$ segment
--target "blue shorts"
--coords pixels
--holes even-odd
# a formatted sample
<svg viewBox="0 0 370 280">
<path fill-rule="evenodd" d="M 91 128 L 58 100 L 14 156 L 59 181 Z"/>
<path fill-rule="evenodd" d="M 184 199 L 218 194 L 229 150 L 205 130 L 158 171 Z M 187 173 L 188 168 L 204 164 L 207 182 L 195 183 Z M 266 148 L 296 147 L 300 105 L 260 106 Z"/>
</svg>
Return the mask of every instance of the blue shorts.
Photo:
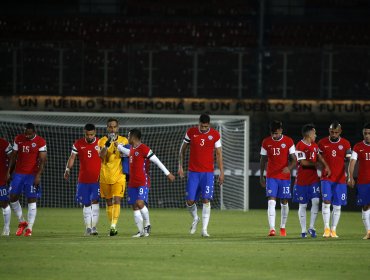
<svg viewBox="0 0 370 280">
<path fill-rule="evenodd" d="M 35 177 L 34 175 L 24 174 L 14 174 L 13 178 L 10 185 L 9 192 L 10 195 L 19 195 L 23 193 L 25 193 L 26 197 L 29 198 L 41 198 L 41 186 L 34 186 L 34 181 Z"/>
<path fill-rule="evenodd" d="M 213 198 L 214 186 L 214 173 L 212 172 L 197 172 L 189 171 L 188 174 L 188 180 L 186 190 L 186 200 L 188 200 L 197 201 L 201 194 L 202 199 L 212 200 Z"/>
<path fill-rule="evenodd" d="M 347 203 L 347 185 L 345 184 L 338 183 L 325 180 L 321 181 L 321 187 L 322 199 L 330 201 L 333 205 L 339 206 L 348 204 Z"/>
<path fill-rule="evenodd" d="M 369 205 L 370 203 L 370 184 L 360 184 L 358 185 L 357 186 L 357 205 L 362 206 Z"/>
<path fill-rule="evenodd" d="M 77 183 L 76 199 L 78 203 L 82 203 L 83 205 L 87 206 L 91 205 L 91 202 L 95 200 L 95 201 L 99 201 L 100 193 L 100 186 L 98 182 L 94 183 Z"/>
<path fill-rule="evenodd" d="M 8 198 L 9 192 L 9 187 L 5 185 L 6 186 L 0 186 L 0 201 L 9 201 L 9 196 Z"/>
<path fill-rule="evenodd" d="M 291 197 L 290 185 L 291 181 L 289 180 L 284 180 L 273 178 L 266 178 L 266 195 L 267 197 L 271 197 L 283 199 L 290 199 Z"/>
<path fill-rule="evenodd" d="M 148 203 L 149 187 L 145 186 L 142 186 L 138 187 L 128 187 L 127 189 L 127 193 L 128 199 L 127 197 L 128 203 L 129 205 L 133 205 L 135 204 L 137 200 L 143 200 L 146 204 Z"/>
<path fill-rule="evenodd" d="M 320 183 L 318 182 L 310 185 L 304 186 L 295 185 L 294 187 L 293 194 L 293 202 L 296 202 L 302 204 L 307 204 L 311 199 L 316 198 L 320 198 Z"/>
</svg>

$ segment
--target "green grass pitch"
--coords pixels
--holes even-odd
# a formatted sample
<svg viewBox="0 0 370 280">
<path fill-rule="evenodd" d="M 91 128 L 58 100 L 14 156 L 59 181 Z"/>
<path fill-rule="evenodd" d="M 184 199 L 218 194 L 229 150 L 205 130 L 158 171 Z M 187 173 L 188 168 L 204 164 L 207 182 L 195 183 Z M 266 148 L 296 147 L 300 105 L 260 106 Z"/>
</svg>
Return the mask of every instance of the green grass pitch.
<svg viewBox="0 0 370 280">
<path fill-rule="evenodd" d="M 0 279 L 122 279 L 283 279 L 368 279 L 370 271 L 370 240 L 361 240 L 365 233 L 360 212 L 343 212 L 337 231 L 339 239 L 322 239 L 322 217 L 320 211 L 317 221 L 318 238 L 300 239 L 300 229 L 296 210 L 290 211 L 287 227 L 287 237 L 267 237 L 268 229 L 266 210 L 253 210 L 246 212 L 213 210 L 209 227 L 210 238 L 201 238 L 199 228 L 197 233 L 192 236 L 188 233 L 191 219 L 186 209 L 151 209 L 152 235 L 147 238 L 134 239 L 130 236 L 136 232 L 131 209 L 122 209 L 118 227 L 119 233 L 116 237 L 107 237 L 108 224 L 104 209 L 102 209 L 98 228 L 99 236 L 83 236 L 84 229 L 81 209 L 59 209 L 39 208 L 33 236 L 29 238 L 15 236 L 16 220 L 12 215 L 11 237 L 0 237 Z M 280 219 L 278 214 L 277 225 Z"/>
</svg>

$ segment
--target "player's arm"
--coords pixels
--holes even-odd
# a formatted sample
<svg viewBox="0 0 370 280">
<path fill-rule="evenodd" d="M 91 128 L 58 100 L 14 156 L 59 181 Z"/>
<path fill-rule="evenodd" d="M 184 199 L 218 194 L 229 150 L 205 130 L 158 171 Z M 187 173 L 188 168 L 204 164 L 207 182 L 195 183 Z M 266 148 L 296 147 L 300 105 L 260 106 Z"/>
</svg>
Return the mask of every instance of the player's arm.
<svg viewBox="0 0 370 280">
<path fill-rule="evenodd" d="M 265 181 L 264 173 L 267 161 L 268 161 L 268 159 L 267 155 L 261 154 L 260 159 L 260 183 L 261 187 L 265 188 L 266 186 L 266 179 Z"/>
<path fill-rule="evenodd" d="M 354 173 L 355 166 L 358 158 L 358 154 L 354 151 L 353 150 L 351 157 L 348 168 L 348 180 L 347 182 L 348 186 L 353 187 L 355 186 Z"/>
<path fill-rule="evenodd" d="M 321 154 L 317 154 L 318 163 L 319 162 L 323 165 L 325 172 L 326 170 L 326 175 L 329 177 L 331 174 L 331 170 L 329 166 L 322 155 Z"/>
<path fill-rule="evenodd" d="M 11 175 L 10 177 L 11 171 L 11 165 L 10 163 L 12 162 L 13 152 L 12 146 L 9 144 L 5 151 L 6 155 L 8 159 L 9 164 L 8 165 L 6 177 L 6 181 L 8 185 L 10 182 Z"/>
<path fill-rule="evenodd" d="M 218 181 L 220 186 L 223 184 L 224 180 L 224 175 L 223 160 L 222 149 L 221 147 L 217 147 L 216 150 L 216 158 L 217 164 L 219 168 L 220 172 Z"/>
<path fill-rule="evenodd" d="M 64 179 L 67 180 L 68 180 L 69 176 L 70 176 L 70 172 L 74 164 L 75 159 L 77 154 L 73 152 L 71 152 L 71 154 L 67 162 L 66 167 L 64 174 Z"/>
<path fill-rule="evenodd" d="M 302 167 L 305 168 L 312 169 L 316 169 L 316 163 L 306 159 L 306 156 L 304 152 L 300 151 L 296 151 L 295 153 L 297 160 Z"/>
<path fill-rule="evenodd" d="M 127 147 L 128 146 L 121 143 L 119 143 L 118 145 L 117 143 L 117 148 L 120 152 L 126 156 L 129 156 L 130 154 L 130 149 Z"/>
<path fill-rule="evenodd" d="M 114 134 L 112 135 L 108 135 L 108 138 L 104 145 L 103 145 L 99 145 L 100 149 L 99 150 L 99 156 L 102 160 L 103 159 L 106 157 L 108 149 L 112 143 L 113 142 Z M 100 144 L 100 142 L 98 143 Z"/>
<path fill-rule="evenodd" d="M 175 176 L 172 174 L 170 172 L 152 151 L 149 151 L 147 158 L 152 162 L 156 164 L 163 172 L 167 177 L 169 181 L 173 182 L 175 180 Z"/>
<path fill-rule="evenodd" d="M 184 176 L 183 163 L 184 163 L 185 153 L 189 145 L 189 142 L 187 142 L 191 140 L 187 140 L 187 138 L 185 138 L 180 148 L 179 155 L 178 173 L 181 178 L 185 177 Z"/>
<path fill-rule="evenodd" d="M 283 168 L 282 173 L 291 173 L 291 171 L 295 168 L 297 163 L 297 159 L 295 153 L 295 147 L 293 144 L 289 149 L 289 155 L 288 162 L 289 162 L 287 167 Z"/>
<path fill-rule="evenodd" d="M 38 156 L 39 164 L 39 168 L 37 173 L 36 174 L 34 182 L 34 185 L 37 186 L 39 185 L 41 178 L 41 176 L 44 170 L 46 164 L 47 158 L 46 146 L 45 145 L 45 150 L 41 151 L 39 151 L 39 158 Z"/>
<path fill-rule="evenodd" d="M 12 148 L 12 152 L 10 156 L 9 167 L 9 174 L 12 174 L 15 168 L 18 152 L 18 144 L 14 141 L 13 147 Z"/>
</svg>

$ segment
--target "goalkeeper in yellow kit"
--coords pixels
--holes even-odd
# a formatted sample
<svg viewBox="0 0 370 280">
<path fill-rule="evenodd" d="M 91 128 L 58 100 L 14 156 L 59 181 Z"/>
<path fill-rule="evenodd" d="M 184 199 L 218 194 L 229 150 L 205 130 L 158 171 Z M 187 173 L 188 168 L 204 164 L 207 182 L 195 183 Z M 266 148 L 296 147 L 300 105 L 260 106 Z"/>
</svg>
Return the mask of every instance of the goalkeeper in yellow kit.
<svg viewBox="0 0 370 280">
<path fill-rule="evenodd" d="M 107 122 L 107 136 L 102 137 L 98 142 L 99 148 L 99 155 L 102 160 L 100 175 L 100 194 L 102 198 L 105 198 L 106 202 L 106 208 L 108 219 L 111 224 L 109 235 L 113 236 L 117 235 L 117 231 L 116 227 L 120 213 L 120 207 L 121 199 L 123 198 L 126 186 L 126 180 L 125 175 L 122 171 L 121 156 L 114 142 L 124 145 L 128 144 L 128 138 L 118 135 L 119 124 L 117 119 L 111 118 Z"/>
</svg>

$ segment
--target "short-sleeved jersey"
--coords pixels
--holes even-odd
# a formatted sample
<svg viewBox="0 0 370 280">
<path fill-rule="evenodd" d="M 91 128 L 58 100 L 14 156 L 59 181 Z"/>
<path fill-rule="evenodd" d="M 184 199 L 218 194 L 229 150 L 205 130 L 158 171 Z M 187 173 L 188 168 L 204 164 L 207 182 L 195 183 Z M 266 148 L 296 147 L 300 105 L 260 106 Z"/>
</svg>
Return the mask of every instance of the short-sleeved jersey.
<svg viewBox="0 0 370 280">
<path fill-rule="evenodd" d="M 94 183 L 98 182 L 100 173 L 101 164 L 101 160 L 99 154 L 98 138 L 96 137 L 92 143 L 88 143 L 85 138 L 82 138 L 77 140 L 74 144 L 72 148 L 72 153 L 78 155 L 80 161 L 78 182 L 86 184 Z"/>
<path fill-rule="evenodd" d="M 192 127 L 187 130 L 184 140 L 184 142 L 190 144 L 189 170 L 195 172 L 214 172 L 214 154 L 215 148 L 221 147 L 221 141 L 219 132 L 212 128 L 210 128 L 207 132 L 203 133 L 200 131 L 198 127 Z"/>
<path fill-rule="evenodd" d="M 2 138 L 0 138 L 0 186 L 2 186 L 6 185 L 7 178 L 6 178 L 8 167 L 9 162 L 8 157 L 8 155 L 12 152 L 12 148 L 9 142 Z"/>
<path fill-rule="evenodd" d="M 102 160 L 100 175 L 100 183 L 110 184 L 114 184 L 120 181 L 125 180 L 125 176 L 122 171 L 121 155 L 116 146 L 112 143 L 108 149 L 106 156 Z M 108 139 L 106 135 L 99 140 L 98 144 L 101 150 L 104 146 Z M 118 136 L 117 142 L 124 145 L 128 144 L 127 138 L 122 136 Z"/>
<path fill-rule="evenodd" d="M 20 174 L 33 174 L 33 175 L 37 173 L 39 169 L 39 152 L 47 152 L 46 142 L 41 136 L 35 135 L 32 139 L 28 139 L 23 133 L 15 137 L 13 148 L 14 151 L 17 151 L 17 158 L 16 162 L 15 173 Z"/>
<path fill-rule="evenodd" d="M 370 171 L 369 173 L 370 167 L 370 145 L 365 143 L 364 141 L 358 143 L 354 146 L 351 158 L 357 160 L 359 165 L 358 170 L 358 177 L 357 184 L 370 184 Z"/>
<path fill-rule="evenodd" d="M 332 142 L 329 137 L 321 139 L 318 143 L 319 151 L 329 166 L 331 171 L 331 174 L 328 178 L 327 174 L 323 174 L 322 180 L 327 180 L 332 182 L 341 183 L 346 183 L 345 172 L 345 160 L 347 153 L 351 153 L 351 147 L 349 141 L 343 138 L 339 138 L 338 142 Z"/>
<path fill-rule="evenodd" d="M 289 137 L 284 135 L 278 140 L 274 140 L 271 136 L 265 138 L 262 142 L 261 150 L 260 154 L 263 156 L 267 156 L 268 160 L 267 165 L 267 169 L 266 178 L 272 178 L 284 180 L 290 180 L 290 173 L 282 173 L 283 169 L 288 166 L 289 162 L 289 155 L 295 153 L 295 148 L 293 140 Z"/>
<path fill-rule="evenodd" d="M 153 154 L 149 147 L 142 143 L 136 147 L 131 146 L 130 150 L 129 159 L 129 167 L 130 177 L 128 185 L 130 187 L 139 187 L 143 186 L 150 187 L 150 178 L 149 174 L 150 166 L 150 162 L 149 158 Z"/>
<path fill-rule="evenodd" d="M 297 174 L 296 179 L 296 185 L 303 186 L 307 186 L 320 181 L 315 167 L 304 167 L 300 164 L 300 160 L 304 159 L 313 162 L 317 162 L 318 149 L 318 145 L 314 142 L 308 145 L 301 140 L 297 143 L 296 148 L 296 153 L 298 164 Z"/>
</svg>

